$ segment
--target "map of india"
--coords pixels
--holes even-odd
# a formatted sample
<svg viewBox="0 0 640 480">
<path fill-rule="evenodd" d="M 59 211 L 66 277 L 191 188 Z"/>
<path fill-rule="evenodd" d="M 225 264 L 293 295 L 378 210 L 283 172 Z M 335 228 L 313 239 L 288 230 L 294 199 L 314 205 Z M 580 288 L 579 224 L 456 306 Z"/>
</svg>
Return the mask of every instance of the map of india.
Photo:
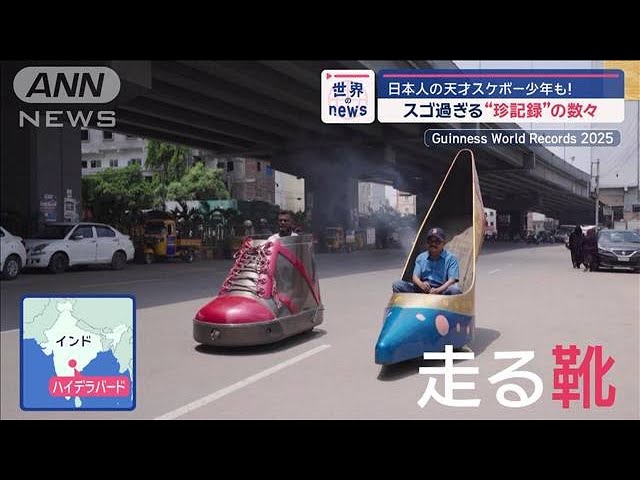
<svg viewBox="0 0 640 480">
<path fill-rule="evenodd" d="M 129 296 L 79 297 L 24 297 L 22 306 L 21 341 L 21 407 L 26 410 L 132 410 L 135 406 L 135 300 Z"/>
</svg>

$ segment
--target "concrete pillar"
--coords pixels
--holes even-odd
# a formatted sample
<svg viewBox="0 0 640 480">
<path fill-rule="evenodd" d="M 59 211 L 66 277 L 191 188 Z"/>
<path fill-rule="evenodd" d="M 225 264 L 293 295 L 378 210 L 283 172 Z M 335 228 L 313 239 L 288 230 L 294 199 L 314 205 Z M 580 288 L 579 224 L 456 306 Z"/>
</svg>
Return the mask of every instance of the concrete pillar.
<svg viewBox="0 0 640 480">
<path fill-rule="evenodd" d="M 64 221 L 64 201 L 68 194 L 75 200 L 76 212 L 80 210 L 81 194 L 81 164 L 80 129 L 67 126 L 61 127 L 46 127 L 42 123 L 38 128 L 27 123 L 21 128 L 19 124 L 19 110 L 24 109 L 30 112 L 34 110 L 33 105 L 24 104 L 13 94 L 13 79 L 16 73 L 26 65 L 15 62 L 5 62 L 0 67 L 1 114 L 0 121 L 0 180 L 1 184 L 0 209 L 4 226 L 17 235 L 28 236 L 36 232 L 40 223 L 49 220 Z M 38 105 L 38 110 L 43 111 L 54 108 L 49 105 Z"/>
<path fill-rule="evenodd" d="M 325 229 L 330 226 L 341 227 L 346 230 L 355 228 L 355 220 L 354 215 L 358 207 L 358 199 L 357 180 L 348 174 L 334 168 L 329 168 L 323 175 L 305 178 L 305 189 L 306 211 L 311 218 L 312 232 L 318 236 L 320 251 L 323 251 Z"/>
<path fill-rule="evenodd" d="M 433 201 L 436 192 L 434 192 L 421 189 L 416 192 L 416 214 L 417 226 L 420 226 L 426 215 Z"/>
<path fill-rule="evenodd" d="M 29 160 L 31 156 L 31 130 L 18 128 L 18 100 L 13 91 L 13 79 L 15 75 L 23 65 L 6 62 L 0 62 L 0 69 L 0 199 L 0 212 L 2 225 L 16 235 L 25 236 L 30 230 L 29 225 L 32 221 L 31 214 L 31 177 L 33 166 Z"/>
</svg>

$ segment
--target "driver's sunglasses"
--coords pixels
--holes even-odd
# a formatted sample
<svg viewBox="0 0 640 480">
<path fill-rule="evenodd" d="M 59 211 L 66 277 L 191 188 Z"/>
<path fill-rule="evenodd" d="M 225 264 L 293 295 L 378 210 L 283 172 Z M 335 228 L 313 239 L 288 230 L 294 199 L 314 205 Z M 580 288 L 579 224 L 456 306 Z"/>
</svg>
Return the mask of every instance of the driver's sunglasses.
<svg viewBox="0 0 640 480">
<path fill-rule="evenodd" d="M 429 245 L 433 244 L 438 245 L 443 243 L 444 242 L 438 239 L 428 239 L 427 242 Z"/>
</svg>

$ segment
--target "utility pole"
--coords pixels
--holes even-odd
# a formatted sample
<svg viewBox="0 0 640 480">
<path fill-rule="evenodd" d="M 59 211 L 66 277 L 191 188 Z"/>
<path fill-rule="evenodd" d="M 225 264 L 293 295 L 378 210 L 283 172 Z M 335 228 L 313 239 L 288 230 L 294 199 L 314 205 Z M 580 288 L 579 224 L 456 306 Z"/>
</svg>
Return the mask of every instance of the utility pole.
<svg viewBox="0 0 640 480">
<path fill-rule="evenodd" d="M 592 180 L 594 187 L 594 191 L 596 199 L 595 204 L 595 226 L 598 227 L 599 215 L 599 159 L 597 159 L 591 163 L 591 172 Z M 594 164 L 595 166 L 595 175 L 594 172 Z"/>
</svg>

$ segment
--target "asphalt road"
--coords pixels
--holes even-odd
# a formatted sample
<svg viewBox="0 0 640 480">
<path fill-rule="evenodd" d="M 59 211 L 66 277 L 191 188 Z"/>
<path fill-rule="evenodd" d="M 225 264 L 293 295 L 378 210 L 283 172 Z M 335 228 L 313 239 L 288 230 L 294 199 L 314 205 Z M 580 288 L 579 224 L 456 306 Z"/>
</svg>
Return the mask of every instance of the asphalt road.
<svg viewBox="0 0 640 480">
<path fill-rule="evenodd" d="M 418 373 L 419 366 L 440 366 L 441 362 L 420 359 L 382 368 L 374 363 L 374 346 L 381 326 L 383 310 L 390 296 L 390 283 L 399 276 L 405 258 L 401 252 L 391 250 L 317 256 L 326 321 L 313 331 L 271 346 L 224 350 L 198 347 L 192 339 L 191 320 L 196 310 L 214 295 L 229 269 L 230 261 L 201 261 L 190 264 L 129 265 L 124 271 L 92 269 L 55 276 L 39 272 L 24 274 L 14 282 L 1 282 L 1 418 L 58 419 L 413 419 L 509 419 L 640 418 L 640 275 L 626 272 L 583 272 L 571 268 L 568 251 L 561 245 L 522 247 L 489 245 L 479 257 L 476 296 L 476 338 L 472 347 L 475 359 L 458 361 L 454 365 L 478 367 L 478 375 L 456 375 L 454 381 L 475 381 L 475 390 L 454 390 L 454 399 L 480 398 L 479 407 L 454 407 L 442 405 L 431 399 L 422 409 L 417 402 L 424 392 L 430 377 Z M 137 408 L 131 412 L 22 412 L 19 407 L 19 356 L 18 327 L 20 298 L 26 294 L 128 293 L 137 296 Z M 596 367 L 591 367 L 591 408 L 584 408 L 581 401 L 574 401 L 568 409 L 552 398 L 555 360 L 551 350 L 557 345 L 575 344 L 584 351 L 589 346 L 603 346 L 603 363 L 610 355 L 616 363 L 601 379 L 605 395 L 609 384 L 616 388 L 614 405 L 605 408 L 595 405 Z M 533 351 L 536 358 L 521 368 L 541 376 L 544 388 L 541 398 L 527 408 L 506 408 L 496 401 L 496 389 L 506 383 L 518 383 L 531 395 L 532 382 L 520 378 L 492 384 L 487 380 L 514 361 L 494 359 L 494 352 Z M 442 375 L 438 375 L 437 390 L 444 393 Z"/>
</svg>

